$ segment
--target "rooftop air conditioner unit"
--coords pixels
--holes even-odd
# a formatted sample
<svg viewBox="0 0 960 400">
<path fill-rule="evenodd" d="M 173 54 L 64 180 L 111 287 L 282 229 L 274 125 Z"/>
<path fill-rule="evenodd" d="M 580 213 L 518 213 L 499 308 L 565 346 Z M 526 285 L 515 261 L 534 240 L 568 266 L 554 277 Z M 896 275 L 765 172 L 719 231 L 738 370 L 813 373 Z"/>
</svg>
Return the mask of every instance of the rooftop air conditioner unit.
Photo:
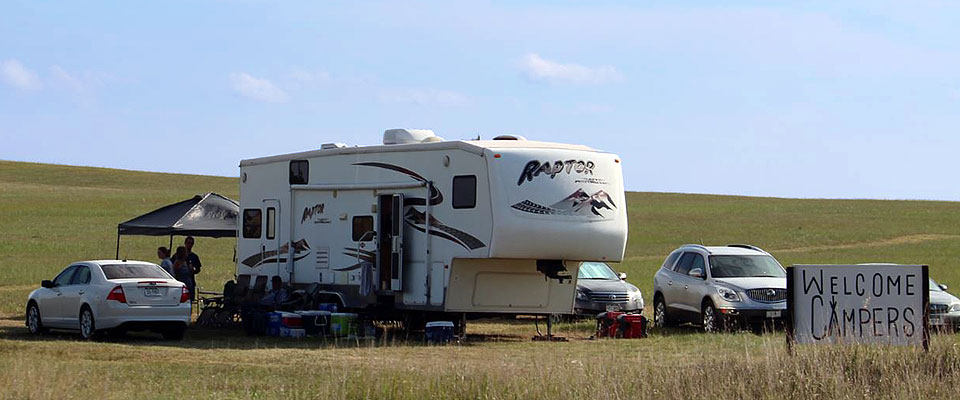
<svg viewBox="0 0 960 400">
<path fill-rule="evenodd" d="M 432 130 L 424 129 L 389 129 L 384 132 L 383 137 L 383 145 L 389 145 L 419 143 L 431 141 L 435 141 L 436 136 Z"/>
</svg>

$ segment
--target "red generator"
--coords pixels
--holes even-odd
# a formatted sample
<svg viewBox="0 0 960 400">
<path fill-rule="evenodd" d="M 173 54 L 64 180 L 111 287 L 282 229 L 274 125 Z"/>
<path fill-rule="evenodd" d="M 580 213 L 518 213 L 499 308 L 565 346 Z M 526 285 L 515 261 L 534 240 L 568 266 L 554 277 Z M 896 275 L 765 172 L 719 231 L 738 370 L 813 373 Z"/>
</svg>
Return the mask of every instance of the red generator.
<svg viewBox="0 0 960 400">
<path fill-rule="evenodd" d="M 642 338 L 647 337 L 648 321 L 642 314 L 626 314 L 618 316 L 618 329 L 616 337 L 625 338 Z"/>
<path fill-rule="evenodd" d="M 605 337 L 614 338 L 641 338 L 646 337 L 648 326 L 648 320 L 640 314 L 629 314 L 621 312 L 611 312 L 600 313 L 597 317 L 597 338 Z"/>
</svg>

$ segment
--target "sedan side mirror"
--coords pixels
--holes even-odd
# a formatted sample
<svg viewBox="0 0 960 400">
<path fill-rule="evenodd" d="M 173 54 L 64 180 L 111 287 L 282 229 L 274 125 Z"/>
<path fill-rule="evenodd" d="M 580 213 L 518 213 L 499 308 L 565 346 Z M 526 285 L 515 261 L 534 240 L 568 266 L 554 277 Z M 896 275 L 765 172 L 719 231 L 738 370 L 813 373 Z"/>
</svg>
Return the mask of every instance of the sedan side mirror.
<svg viewBox="0 0 960 400">
<path fill-rule="evenodd" d="M 691 269 L 688 273 L 688 275 L 695 278 L 702 279 L 704 278 L 703 271 L 701 268 L 693 268 L 695 269 Z"/>
<path fill-rule="evenodd" d="M 940 289 L 945 291 L 946 289 L 947 291 L 948 286 L 944 284 L 939 284 Z"/>
<path fill-rule="evenodd" d="M 618 275 L 619 279 L 622 280 L 626 280 L 627 276 L 628 275 L 624 272 L 620 272 Z"/>
<path fill-rule="evenodd" d="M 42 280 L 41 285 L 42 288 L 51 288 L 55 287 L 54 283 L 52 281 L 48 280 Z"/>
</svg>

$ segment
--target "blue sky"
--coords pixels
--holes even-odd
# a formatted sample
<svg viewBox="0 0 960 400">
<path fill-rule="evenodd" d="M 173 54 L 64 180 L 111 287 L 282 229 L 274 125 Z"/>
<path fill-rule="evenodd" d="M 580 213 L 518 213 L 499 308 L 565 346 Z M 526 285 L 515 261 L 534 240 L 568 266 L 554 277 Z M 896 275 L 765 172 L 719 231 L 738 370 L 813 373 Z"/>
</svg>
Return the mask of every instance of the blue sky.
<svg viewBox="0 0 960 400">
<path fill-rule="evenodd" d="M 546 1 L 516 2 L 346 2 L 290 1 L 277 4 L 255 1 L 101 2 L 7 1 L 0 3 L 0 159 L 235 176 L 240 159 L 318 148 L 321 143 L 377 144 L 385 128 L 430 128 L 449 140 L 512 133 L 539 140 L 579 143 L 621 154 L 628 190 L 808 197 L 934 199 L 960 200 L 960 186 L 955 183 L 960 160 L 960 6 L 947 2 L 628 2 Z"/>
</svg>

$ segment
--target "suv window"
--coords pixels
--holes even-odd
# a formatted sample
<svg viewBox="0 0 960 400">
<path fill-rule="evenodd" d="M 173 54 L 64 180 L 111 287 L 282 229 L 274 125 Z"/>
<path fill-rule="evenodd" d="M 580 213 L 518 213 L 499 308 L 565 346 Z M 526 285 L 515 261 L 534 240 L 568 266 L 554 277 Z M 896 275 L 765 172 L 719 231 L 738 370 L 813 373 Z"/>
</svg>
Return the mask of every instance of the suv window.
<svg viewBox="0 0 960 400">
<path fill-rule="evenodd" d="M 89 283 L 91 278 L 90 269 L 85 266 L 79 266 L 77 271 L 74 275 L 71 281 L 71 284 L 82 284 L 84 285 Z"/>
<path fill-rule="evenodd" d="M 689 269 L 691 270 L 699 268 L 701 271 L 701 273 L 705 278 L 707 273 L 706 271 L 705 264 L 703 256 L 699 254 L 693 253 L 693 260 L 691 265 Z"/>
<path fill-rule="evenodd" d="M 687 252 L 682 255 L 679 261 L 675 270 L 678 273 L 685 275 L 687 275 L 693 263 L 694 257 L 698 254 Z"/>
<path fill-rule="evenodd" d="M 69 285 L 74 274 L 78 267 L 76 266 L 70 266 L 58 275 L 52 282 L 57 286 L 62 286 Z"/>
<path fill-rule="evenodd" d="M 786 277 L 785 271 L 773 257 L 766 255 L 725 255 L 719 256 L 715 255 L 710 257 L 711 275 L 718 278 L 729 277 Z"/>
<path fill-rule="evenodd" d="M 677 259 L 682 253 L 680 252 L 675 252 L 671 254 L 670 254 L 661 267 L 670 270 L 672 270 Z"/>
</svg>

